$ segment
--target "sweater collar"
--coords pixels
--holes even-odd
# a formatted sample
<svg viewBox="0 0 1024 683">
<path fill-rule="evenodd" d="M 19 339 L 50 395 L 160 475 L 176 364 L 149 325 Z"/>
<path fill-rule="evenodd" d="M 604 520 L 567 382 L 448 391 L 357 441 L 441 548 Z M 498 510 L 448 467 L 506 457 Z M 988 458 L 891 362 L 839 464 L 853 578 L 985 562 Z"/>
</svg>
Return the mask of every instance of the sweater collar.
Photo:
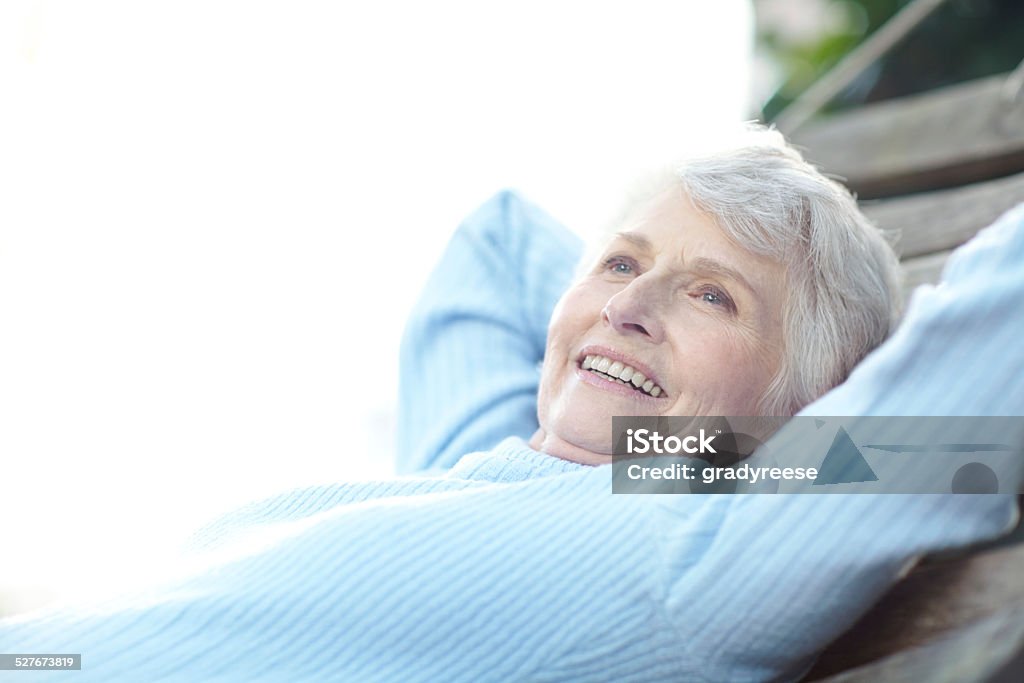
<svg viewBox="0 0 1024 683">
<path fill-rule="evenodd" d="M 566 460 L 537 451 L 529 447 L 521 437 L 507 437 L 490 451 L 471 453 L 463 456 L 447 474 L 448 478 L 490 481 L 495 482 L 514 482 L 588 469 L 588 466 Z"/>
</svg>

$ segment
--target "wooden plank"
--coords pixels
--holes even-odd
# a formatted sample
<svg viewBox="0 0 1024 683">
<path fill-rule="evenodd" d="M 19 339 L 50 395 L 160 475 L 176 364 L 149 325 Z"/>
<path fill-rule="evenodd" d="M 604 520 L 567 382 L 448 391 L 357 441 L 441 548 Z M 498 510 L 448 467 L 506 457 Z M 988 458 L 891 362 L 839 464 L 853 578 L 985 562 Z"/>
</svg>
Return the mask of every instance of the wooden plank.
<svg viewBox="0 0 1024 683">
<path fill-rule="evenodd" d="M 1021 656 L 1024 646 L 1024 602 L 1002 608 L 996 613 L 977 622 L 969 624 L 930 644 L 891 655 L 879 661 L 822 679 L 822 683 L 874 683 L 881 681 L 915 683 L 926 681 L 933 683 L 961 683 L 965 681 L 1021 681 L 1019 673 L 1010 673 L 1007 678 L 1007 667 Z"/>
<path fill-rule="evenodd" d="M 823 653 L 808 678 L 814 680 L 866 664 L 935 641 L 972 623 L 996 613 L 1012 604 L 1024 609 L 1024 582 L 1020 579 L 1024 568 L 1024 543 L 1018 542 L 984 551 L 921 564 L 887 594 L 884 599 Z"/>
<path fill-rule="evenodd" d="M 863 201 L 860 208 L 882 229 L 898 233 L 897 248 L 902 258 L 906 259 L 954 248 L 966 241 L 982 228 L 990 224 L 1004 212 L 1024 200 L 1024 173 L 963 187 L 885 200 Z"/>
<path fill-rule="evenodd" d="M 794 143 L 806 149 L 806 157 L 829 173 L 844 178 L 849 187 L 863 198 L 890 196 L 976 182 L 1024 170 L 1024 103 L 1006 96 L 1006 75 L 1000 75 L 863 107 L 813 122 L 791 133 Z"/>
</svg>

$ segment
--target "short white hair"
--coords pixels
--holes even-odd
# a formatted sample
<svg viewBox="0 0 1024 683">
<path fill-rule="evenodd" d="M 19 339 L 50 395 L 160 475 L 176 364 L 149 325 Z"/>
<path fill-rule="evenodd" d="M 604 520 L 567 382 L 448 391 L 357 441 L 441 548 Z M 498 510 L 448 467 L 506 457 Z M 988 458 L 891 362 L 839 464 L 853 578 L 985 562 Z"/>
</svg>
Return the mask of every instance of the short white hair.
<svg viewBox="0 0 1024 683">
<path fill-rule="evenodd" d="M 780 367 L 758 404 L 762 415 L 790 416 L 843 381 L 859 361 L 886 338 L 898 323 L 901 302 L 899 261 L 888 239 L 858 208 L 855 198 L 844 186 L 829 178 L 812 165 L 775 130 L 752 124 L 728 146 L 713 153 L 688 159 L 651 176 L 631 196 L 615 221 L 617 225 L 642 203 L 673 187 L 683 190 L 698 210 L 710 216 L 731 239 L 752 253 L 772 258 L 786 266 L 787 294 L 783 314 L 784 349 Z"/>
</svg>

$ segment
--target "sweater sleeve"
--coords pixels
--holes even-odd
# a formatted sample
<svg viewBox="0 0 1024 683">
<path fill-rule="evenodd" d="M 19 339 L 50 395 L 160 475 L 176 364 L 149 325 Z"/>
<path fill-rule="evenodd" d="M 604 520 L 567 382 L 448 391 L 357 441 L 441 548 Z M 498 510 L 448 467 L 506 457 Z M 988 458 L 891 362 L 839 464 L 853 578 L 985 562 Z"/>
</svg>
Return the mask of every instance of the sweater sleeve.
<svg viewBox="0 0 1024 683">
<path fill-rule="evenodd" d="M 921 286 L 915 291 L 902 322 L 895 334 L 856 367 L 847 381 L 801 411 L 800 415 L 1024 416 L 1024 344 L 1020 343 L 1024 328 L 1024 203 L 1008 212 L 951 255 L 938 286 Z"/>
<path fill-rule="evenodd" d="M 552 309 L 571 278 L 581 247 L 580 239 L 547 215 L 512 192 L 501 192 L 473 213 L 458 229 L 428 281 L 407 324 L 400 350 L 400 381 L 397 441 L 397 468 L 400 473 L 449 468 L 465 453 L 487 450 L 509 435 L 528 439 L 536 429 L 536 394 L 548 323 Z"/>
</svg>

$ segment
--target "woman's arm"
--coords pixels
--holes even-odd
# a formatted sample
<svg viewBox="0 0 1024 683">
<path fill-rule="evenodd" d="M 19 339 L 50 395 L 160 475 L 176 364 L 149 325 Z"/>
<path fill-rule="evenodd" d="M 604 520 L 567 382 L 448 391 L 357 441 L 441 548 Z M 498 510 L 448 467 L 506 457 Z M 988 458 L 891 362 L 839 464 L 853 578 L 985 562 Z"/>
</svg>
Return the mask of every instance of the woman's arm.
<svg viewBox="0 0 1024 683">
<path fill-rule="evenodd" d="M 401 346 L 399 406 L 396 458 L 399 473 L 448 468 L 466 453 L 488 449 L 505 437 L 517 435 L 527 439 L 536 429 L 536 395 L 548 321 L 553 307 L 568 284 L 582 246 L 578 238 L 545 213 L 510 191 L 497 194 L 465 220 L 453 237 L 425 287 L 408 322 Z"/>
</svg>

